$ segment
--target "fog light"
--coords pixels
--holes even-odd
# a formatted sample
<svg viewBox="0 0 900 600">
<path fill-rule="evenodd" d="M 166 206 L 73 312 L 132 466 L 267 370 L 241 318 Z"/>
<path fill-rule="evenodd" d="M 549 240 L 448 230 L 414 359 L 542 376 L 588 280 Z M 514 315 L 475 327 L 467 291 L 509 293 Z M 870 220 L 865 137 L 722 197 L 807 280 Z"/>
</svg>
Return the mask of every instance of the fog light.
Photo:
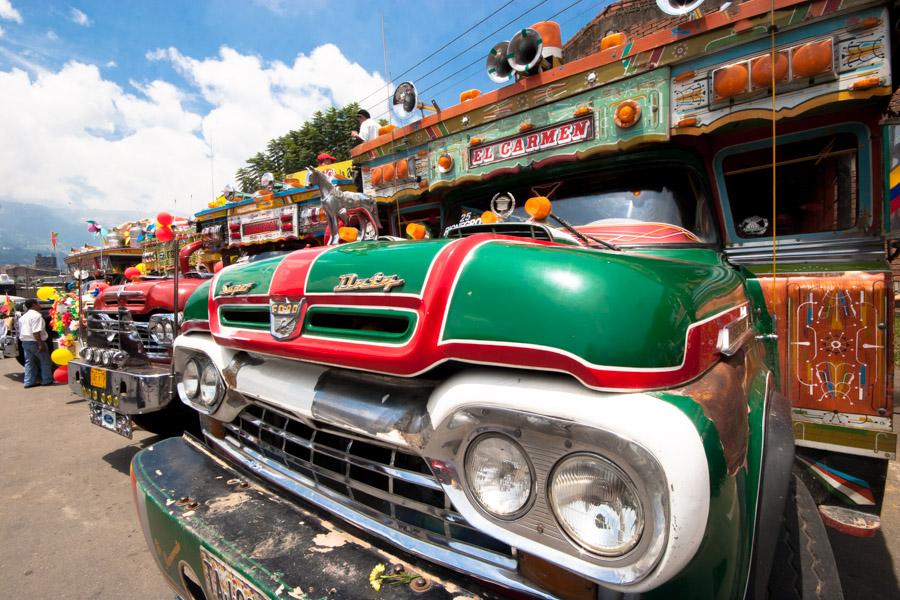
<svg viewBox="0 0 900 600">
<path fill-rule="evenodd" d="M 531 466 L 520 446 L 511 439 L 500 435 L 487 434 L 476 439 L 468 449 L 465 462 L 466 476 L 472 495 L 481 507 L 490 514 L 500 518 L 513 518 L 526 507 L 532 495 L 533 485 L 533 475 Z"/>
<path fill-rule="evenodd" d="M 643 513 L 636 489 L 627 474 L 611 462 L 598 456 L 584 453 L 572 455 L 562 460 L 555 468 L 550 478 L 549 493 L 550 506 L 562 528 L 575 542 L 588 550 L 604 556 L 620 556 L 634 548 L 640 539 L 643 528 Z"/>
<path fill-rule="evenodd" d="M 101 354 L 101 361 L 102 365 L 107 367 L 110 366 L 112 359 L 112 352 L 108 350 L 104 350 Z"/>
</svg>

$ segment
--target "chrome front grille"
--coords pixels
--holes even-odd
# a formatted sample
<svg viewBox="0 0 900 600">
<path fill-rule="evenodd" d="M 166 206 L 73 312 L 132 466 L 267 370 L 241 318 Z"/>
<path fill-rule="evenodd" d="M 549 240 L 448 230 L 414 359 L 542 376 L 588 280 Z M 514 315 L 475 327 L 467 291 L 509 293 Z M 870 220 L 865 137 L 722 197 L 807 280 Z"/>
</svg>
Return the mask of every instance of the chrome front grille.
<svg viewBox="0 0 900 600">
<path fill-rule="evenodd" d="M 224 425 L 236 438 L 243 449 L 251 451 L 281 465 L 319 488 L 326 488 L 344 504 L 388 524 L 393 528 L 483 560 L 508 563 L 514 561 L 512 548 L 472 528 L 454 508 L 425 461 L 417 454 L 332 430 L 314 422 L 302 422 L 269 407 L 250 405 L 232 422 Z"/>
<path fill-rule="evenodd" d="M 97 347 L 111 348 L 125 351 L 131 355 L 135 354 L 135 346 L 134 341 L 139 341 L 147 358 L 160 359 L 169 357 L 169 348 L 161 345 L 154 341 L 149 332 L 149 323 L 131 320 L 130 313 L 121 314 L 117 311 L 96 311 L 92 310 L 87 313 L 87 327 L 90 345 Z M 131 338 L 131 343 L 125 338 Z"/>
</svg>

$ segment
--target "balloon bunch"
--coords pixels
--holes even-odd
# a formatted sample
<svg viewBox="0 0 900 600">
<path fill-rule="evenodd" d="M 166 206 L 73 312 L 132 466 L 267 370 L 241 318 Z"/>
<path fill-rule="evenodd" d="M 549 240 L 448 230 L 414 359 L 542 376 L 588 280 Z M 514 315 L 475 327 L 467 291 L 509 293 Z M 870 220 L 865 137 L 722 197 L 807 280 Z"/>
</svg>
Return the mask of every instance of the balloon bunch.
<svg viewBox="0 0 900 600">
<path fill-rule="evenodd" d="M 157 226 L 155 227 L 156 237 L 159 241 L 164 243 L 172 241 L 174 238 L 174 233 L 172 228 L 172 224 L 175 218 L 170 213 L 163 211 L 157 214 Z"/>
<path fill-rule="evenodd" d="M 79 324 L 79 316 L 77 299 L 75 293 L 73 292 L 62 295 L 58 295 L 54 298 L 54 302 L 50 312 L 50 323 L 51 327 L 59 336 L 59 342 L 60 348 L 66 348 L 70 349 L 74 348 L 75 341 L 75 337 L 74 333 L 78 330 Z"/>
</svg>

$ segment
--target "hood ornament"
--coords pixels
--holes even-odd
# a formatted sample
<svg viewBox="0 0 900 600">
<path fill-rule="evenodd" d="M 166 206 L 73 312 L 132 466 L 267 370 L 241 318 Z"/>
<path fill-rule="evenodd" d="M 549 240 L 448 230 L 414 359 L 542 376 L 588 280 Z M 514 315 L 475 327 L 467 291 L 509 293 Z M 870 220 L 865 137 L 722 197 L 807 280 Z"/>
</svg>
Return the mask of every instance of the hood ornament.
<svg viewBox="0 0 900 600">
<path fill-rule="evenodd" d="M 308 185 L 317 185 L 322 195 L 321 205 L 326 215 L 329 235 L 325 241 L 326 245 L 337 245 L 341 241 L 339 230 L 341 226 L 358 226 L 360 234 L 360 239 L 375 239 L 379 228 L 377 210 L 377 204 L 374 199 L 362 193 L 344 191 L 333 185 L 327 175 L 308 166 Z"/>
</svg>

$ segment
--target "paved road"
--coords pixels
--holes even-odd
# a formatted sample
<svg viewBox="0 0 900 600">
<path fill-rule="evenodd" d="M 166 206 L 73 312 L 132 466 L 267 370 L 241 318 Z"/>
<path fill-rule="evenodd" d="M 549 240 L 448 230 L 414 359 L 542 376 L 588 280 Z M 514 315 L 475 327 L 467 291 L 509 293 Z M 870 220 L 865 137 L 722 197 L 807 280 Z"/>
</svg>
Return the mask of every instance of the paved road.
<svg viewBox="0 0 900 600">
<path fill-rule="evenodd" d="M 15 359 L 0 360 L 0 580 L 8 597 L 25 598 L 170 600 L 175 596 L 158 572 L 138 524 L 132 500 L 129 472 L 130 459 L 141 447 L 159 438 L 137 430 L 133 442 L 89 424 L 86 404 L 68 391 L 67 385 L 22 389 L 21 369 Z"/>
<path fill-rule="evenodd" d="M 26 598 L 169 600 L 174 596 L 158 573 L 137 522 L 131 498 L 129 467 L 131 458 L 141 448 L 161 438 L 136 430 L 133 442 L 89 424 L 85 403 L 71 394 L 66 386 L 23 390 L 20 367 L 13 359 L 0 360 L 0 578 L 9 597 Z M 889 475 L 888 498 L 884 508 L 882 531 L 874 538 L 861 540 L 830 531 L 847 599 L 897 597 L 900 578 L 900 464 L 892 463 Z"/>
</svg>

